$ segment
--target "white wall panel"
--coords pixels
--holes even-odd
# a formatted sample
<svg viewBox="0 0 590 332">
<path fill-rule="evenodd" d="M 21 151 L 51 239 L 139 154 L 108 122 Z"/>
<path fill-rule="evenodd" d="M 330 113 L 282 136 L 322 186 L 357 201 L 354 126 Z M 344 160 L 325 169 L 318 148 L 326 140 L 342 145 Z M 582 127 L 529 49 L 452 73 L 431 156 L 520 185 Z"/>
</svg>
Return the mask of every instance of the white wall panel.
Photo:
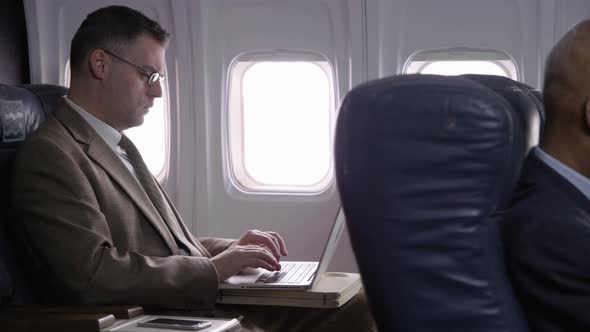
<svg viewBox="0 0 590 332">
<path fill-rule="evenodd" d="M 366 0 L 368 8 L 367 30 L 373 32 L 368 37 L 368 73 L 375 73 L 369 77 L 382 77 L 400 73 L 406 60 L 415 52 L 425 49 L 461 46 L 473 48 L 492 48 L 508 52 L 516 60 L 519 70 L 520 80 L 535 87 L 540 87 L 545 59 L 548 52 L 559 37 L 575 24 L 585 18 L 590 17 L 590 1 L 580 0 L 499 0 L 495 1 L 483 0 Z"/>
<path fill-rule="evenodd" d="M 590 1 L 584 0 L 556 0 L 556 7 L 557 12 L 556 19 L 556 37 L 559 38 L 565 34 L 570 28 L 582 21 L 590 18 Z"/>
<path fill-rule="evenodd" d="M 378 45 L 372 45 L 378 54 L 379 73 L 381 77 L 400 73 L 406 60 L 414 53 L 424 49 L 459 47 L 498 49 L 509 53 L 518 61 L 521 77 L 527 76 L 523 69 L 530 53 L 536 54 L 538 49 L 536 36 L 537 16 L 537 2 L 533 0 L 529 1 L 503 0 L 499 1 L 477 0 L 452 0 L 444 1 L 422 0 L 369 0 L 369 6 L 374 7 L 375 19 L 366 19 L 370 24 L 378 24 Z"/>
<path fill-rule="evenodd" d="M 352 59 L 353 45 L 357 47 L 355 55 L 362 59 L 363 49 L 350 38 L 352 29 L 362 36 L 362 26 L 351 27 L 352 20 L 359 26 L 362 22 L 361 8 L 359 1 L 317 0 L 296 1 L 244 0 L 205 0 L 189 3 L 191 17 L 200 24 L 192 24 L 193 44 L 204 46 L 194 48 L 194 53 L 201 65 L 197 67 L 194 76 L 204 78 L 204 100 L 196 101 L 197 119 L 195 126 L 198 156 L 195 165 L 196 202 L 194 211 L 197 232 L 210 235 L 238 237 L 247 229 L 255 228 L 280 232 L 287 242 L 290 253 L 289 259 L 317 259 L 320 255 L 339 203 L 334 183 L 327 191 L 317 195 L 268 194 L 244 194 L 231 186 L 225 166 L 225 139 L 223 134 L 227 76 L 227 71 L 233 59 L 244 52 L 263 51 L 282 49 L 311 51 L 324 55 L 335 67 L 337 74 L 338 98 L 350 89 L 352 82 L 360 82 L 364 71 L 357 69 L 356 59 Z M 357 270 L 346 236 L 342 248 L 335 261 L 335 270 Z M 357 11 L 353 20 L 351 7 Z"/>
</svg>

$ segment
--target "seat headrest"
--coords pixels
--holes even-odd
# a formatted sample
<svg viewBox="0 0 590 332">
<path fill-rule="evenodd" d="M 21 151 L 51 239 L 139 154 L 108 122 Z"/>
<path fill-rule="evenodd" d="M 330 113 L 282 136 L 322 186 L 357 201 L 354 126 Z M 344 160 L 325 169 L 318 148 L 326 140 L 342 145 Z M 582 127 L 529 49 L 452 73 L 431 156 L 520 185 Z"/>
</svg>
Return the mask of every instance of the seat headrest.
<svg viewBox="0 0 590 332">
<path fill-rule="evenodd" d="M 0 85 L 0 202 L 4 202 L 6 193 L 6 178 L 10 172 L 10 168 L 17 148 L 24 139 L 31 133 L 38 128 L 40 124 L 46 120 L 48 114 L 52 112 L 57 105 L 57 99 L 67 93 L 67 89 L 61 86 L 49 85 L 39 84 L 41 85 L 22 85 L 18 86 Z"/>
<path fill-rule="evenodd" d="M 1 138 L 0 142 L 3 148 L 10 146 L 14 146 L 25 139 L 27 135 L 37 128 L 46 118 L 49 113 L 53 111 L 58 97 L 65 94 L 67 90 L 63 87 L 59 86 L 45 85 L 26 85 L 18 86 L 0 85 L 0 120 L 2 125 L 0 128 Z"/>
<path fill-rule="evenodd" d="M 29 134 L 36 130 L 47 117 L 56 107 L 58 98 L 66 94 L 68 89 L 60 86 L 48 85 L 26 85 L 16 86 L 0 85 L 0 303 L 17 303 L 36 302 L 36 295 L 30 281 L 36 277 L 28 275 L 23 268 L 23 250 L 18 242 L 14 240 L 13 232 L 9 229 L 6 219 L 11 218 L 9 191 L 10 174 L 16 150 Z"/>
<path fill-rule="evenodd" d="M 541 92 L 523 83 L 515 81 L 505 77 L 490 75 L 479 75 L 469 74 L 462 76 L 489 88 L 509 101 L 514 106 L 517 111 L 518 116 L 522 118 L 521 124 L 526 126 L 522 128 L 524 133 L 527 147 L 527 152 L 531 148 L 537 145 L 545 120 L 545 116 L 542 99 Z"/>
<path fill-rule="evenodd" d="M 509 200 L 529 144 L 526 133 L 538 132 L 539 114 L 523 116 L 532 108 L 528 91 L 512 80 L 501 82 L 488 77 L 451 77 L 428 75 L 404 75 L 368 82 L 352 90 L 344 100 L 338 117 L 335 151 L 337 181 L 353 247 L 368 295 L 380 329 L 384 331 L 524 331 L 526 327 L 504 269 L 500 241 L 494 214 L 497 208 Z"/>
</svg>

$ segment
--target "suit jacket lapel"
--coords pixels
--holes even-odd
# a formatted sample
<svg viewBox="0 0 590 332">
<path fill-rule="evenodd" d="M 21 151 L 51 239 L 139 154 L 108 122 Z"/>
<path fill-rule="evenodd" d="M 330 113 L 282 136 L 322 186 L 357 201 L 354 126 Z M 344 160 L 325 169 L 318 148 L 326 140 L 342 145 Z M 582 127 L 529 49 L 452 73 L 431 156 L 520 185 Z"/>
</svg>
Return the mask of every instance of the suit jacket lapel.
<svg viewBox="0 0 590 332">
<path fill-rule="evenodd" d="M 55 116 L 70 132 L 77 141 L 87 146 L 86 152 L 88 156 L 104 169 L 111 177 L 126 192 L 130 199 L 135 203 L 145 216 L 146 218 L 159 233 L 174 255 L 179 254 L 179 249 L 170 231 L 162 219 L 162 218 L 141 186 L 116 154 L 80 115 L 62 100 L 60 100 L 60 105 L 56 111 Z"/>
<path fill-rule="evenodd" d="M 178 213 L 169 197 L 159 183 L 157 183 L 158 187 L 167 203 L 170 209 L 170 212 L 174 215 L 172 215 L 178 222 L 170 226 L 173 231 L 178 239 L 191 251 L 191 256 L 198 256 L 211 257 L 211 255 L 205 247 L 198 241 L 193 241 L 192 237 L 189 230 L 185 226 L 179 213 Z"/>
</svg>

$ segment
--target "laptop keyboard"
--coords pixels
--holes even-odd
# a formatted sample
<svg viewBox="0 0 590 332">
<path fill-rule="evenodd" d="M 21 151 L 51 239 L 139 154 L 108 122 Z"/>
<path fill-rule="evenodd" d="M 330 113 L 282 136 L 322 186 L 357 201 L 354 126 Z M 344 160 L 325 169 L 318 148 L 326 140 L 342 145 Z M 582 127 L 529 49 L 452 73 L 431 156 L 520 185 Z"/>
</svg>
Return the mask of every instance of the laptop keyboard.
<svg viewBox="0 0 590 332">
<path fill-rule="evenodd" d="M 302 282 L 304 278 L 313 267 L 315 265 L 312 263 L 302 263 L 300 264 L 296 263 L 292 264 L 288 263 L 283 265 L 281 270 L 267 273 L 263 273 L 254 283 L 279 283 L 296 284 Z"/>
</svg>

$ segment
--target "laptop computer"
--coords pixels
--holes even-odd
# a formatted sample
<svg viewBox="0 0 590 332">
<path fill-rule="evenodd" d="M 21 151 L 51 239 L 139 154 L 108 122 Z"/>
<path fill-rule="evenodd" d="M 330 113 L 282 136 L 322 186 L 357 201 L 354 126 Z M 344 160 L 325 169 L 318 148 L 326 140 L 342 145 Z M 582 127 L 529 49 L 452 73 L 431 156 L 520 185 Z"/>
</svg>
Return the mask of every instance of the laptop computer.
<svg viewBox="0 0 590 332">
<path fill-rule="evenodd" d="M 319 262 L 303 261 L 281 261 L 281 270 L 272 272 L 261 268 L 254 269 L 252 268 L 246 269 L 238 274 L 227 279 L 220 284 L 219 289 L 286 289 L 303 290 L 308 289 L 314 286 L 320 278 L 315 277 L 325 273 L 333 256 L 344 227 L 345 219 L 342 207 L 340 207 L 335 217 L 329 237 L 325 245 L 321 258 Z"/>
</svg>

